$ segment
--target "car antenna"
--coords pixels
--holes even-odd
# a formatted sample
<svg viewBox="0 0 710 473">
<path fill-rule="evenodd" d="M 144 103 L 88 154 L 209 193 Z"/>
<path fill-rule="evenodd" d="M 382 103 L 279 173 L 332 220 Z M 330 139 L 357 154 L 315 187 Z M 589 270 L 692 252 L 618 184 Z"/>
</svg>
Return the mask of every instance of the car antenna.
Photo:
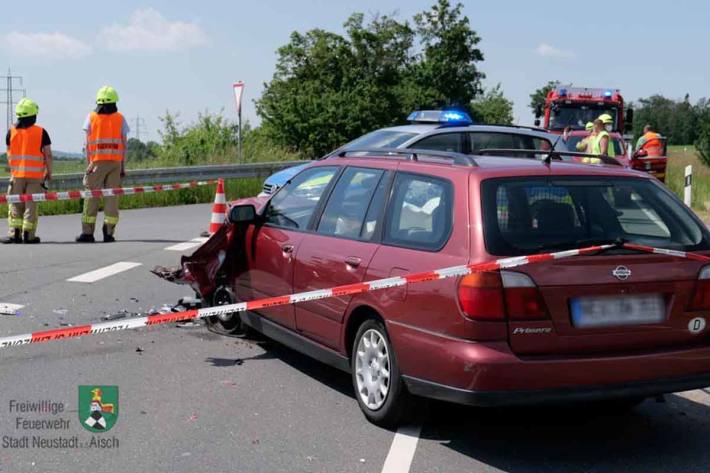
<svg viewBox="0 0 710 473">
<path fill-rule="evenodd" d="M 560 140 L 564 135 L 564 129 L 563 131 L 558 137 L 552 147 L 552 148 L 543 161 L 546 165 L 550 166 L 551 164 L 552 159 L 552 155 L 556 148 Z"/>
</svg>

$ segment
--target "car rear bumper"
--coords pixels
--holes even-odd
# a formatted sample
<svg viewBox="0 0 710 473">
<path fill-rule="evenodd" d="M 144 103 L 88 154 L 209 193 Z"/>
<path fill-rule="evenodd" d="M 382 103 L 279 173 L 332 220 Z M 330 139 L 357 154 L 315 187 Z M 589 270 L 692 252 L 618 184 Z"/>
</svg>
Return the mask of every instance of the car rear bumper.
<svg viewBox="0 0 710 473">
<path fill-rule="evenodd" d="M 556 355 L 522 357 L 513 353 L 507 342 L 477 342 L 454 338 L 391 323 L 388 327 L 401 372 L 411 392 L 422 396 L 475 405 L 501 405 L 613 398 L 637 396 L 649 396 L 710 386 L 710 346 L 706 345 L 691 347 L 619 354 Z"/>
<path fill-rule="evenodd" d="M 403 376 L 409 392 L 419 396 L 462 404 L 488 407 L 499 406 L 528 405 L 567 402 L 588 401 L 594 401 L 619 398 L 648 397 L 674 392 L 686 391 L 710 386 L 710 373 L 686 377 L 606 385 L 523 391 L 482 391 L 468 390 L 407 376 Z"/>
</svg>

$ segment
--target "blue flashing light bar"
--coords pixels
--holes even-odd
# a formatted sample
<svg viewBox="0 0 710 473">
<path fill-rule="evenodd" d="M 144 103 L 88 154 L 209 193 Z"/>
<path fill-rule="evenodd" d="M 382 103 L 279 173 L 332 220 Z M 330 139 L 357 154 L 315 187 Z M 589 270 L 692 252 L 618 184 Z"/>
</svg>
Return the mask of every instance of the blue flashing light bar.
<svg viewBox="0 0 710 473">
<path fill-rule="evenodd" d="M 567 89 L 565 88 L 560 88 L 558 92 L 558 94 L 560 97 L 564 97 L 567 96 Z"/>
<path fill-rule="evenodd" d="M 418 123 L 428 123 L 455 124 L 468 125 L 473 123 L 473 121 L 467 113 L 456 110 L 448 110 L 444 111 L 440 110 L 424 110 L 420 111 L 415 111 L 410 114 L 407 119 L 409 122 Z"/>
<path fill-rule="evenodd" d="M 613 94 L 613 91 L 609 89 L 607 89 L 604 93 L 604 97 L 607 98 L 611 98 Z"/>
</svg>

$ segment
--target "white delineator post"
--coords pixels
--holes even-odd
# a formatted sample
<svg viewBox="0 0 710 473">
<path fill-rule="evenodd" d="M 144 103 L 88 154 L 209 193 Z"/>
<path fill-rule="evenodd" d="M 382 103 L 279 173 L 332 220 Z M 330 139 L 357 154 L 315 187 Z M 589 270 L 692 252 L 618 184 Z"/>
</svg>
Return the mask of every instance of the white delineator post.
<svg viewBox="0 0 710 473">
<path fill-rule="evenodd" d="M 691 200 L 692 194 L 692 165 L 688 165 L 685 169 L 684 192 L 684 204 L 691 208 L 692 198 Z"/>
</svg>

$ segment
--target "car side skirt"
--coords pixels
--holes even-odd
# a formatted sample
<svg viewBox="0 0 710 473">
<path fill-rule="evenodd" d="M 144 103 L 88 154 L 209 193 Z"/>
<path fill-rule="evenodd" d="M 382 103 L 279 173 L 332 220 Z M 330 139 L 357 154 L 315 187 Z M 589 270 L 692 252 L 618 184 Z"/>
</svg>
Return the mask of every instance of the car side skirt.
<svg viewBox="0 0 710 473">
<path fill-rule="evenodd" d="M 348 358 L 342 354 L 325 347 L 293 331 L 252 312 L 244 312 L 240 314 L 242 322 L 269 338 L 325 364 L 329 365 L 345 372 L 350 373 L 350 363 Z"/>
<path fill-rule="evenodd" d="M 710 372 L 686 377 L 635 382 L 621 384 L 589 386 L 543 390 L 519 391 L 471 391 L 409 376 L 402 376 L 410 393 L 418 396 L 462 404 L 487 407 L 492 406 L 504 406 L 527 405 L 583 401 L 594 401 L 634 397 L 649 397 L 665 394 L 702 388 L 710 386 Z"/>
</svg>

